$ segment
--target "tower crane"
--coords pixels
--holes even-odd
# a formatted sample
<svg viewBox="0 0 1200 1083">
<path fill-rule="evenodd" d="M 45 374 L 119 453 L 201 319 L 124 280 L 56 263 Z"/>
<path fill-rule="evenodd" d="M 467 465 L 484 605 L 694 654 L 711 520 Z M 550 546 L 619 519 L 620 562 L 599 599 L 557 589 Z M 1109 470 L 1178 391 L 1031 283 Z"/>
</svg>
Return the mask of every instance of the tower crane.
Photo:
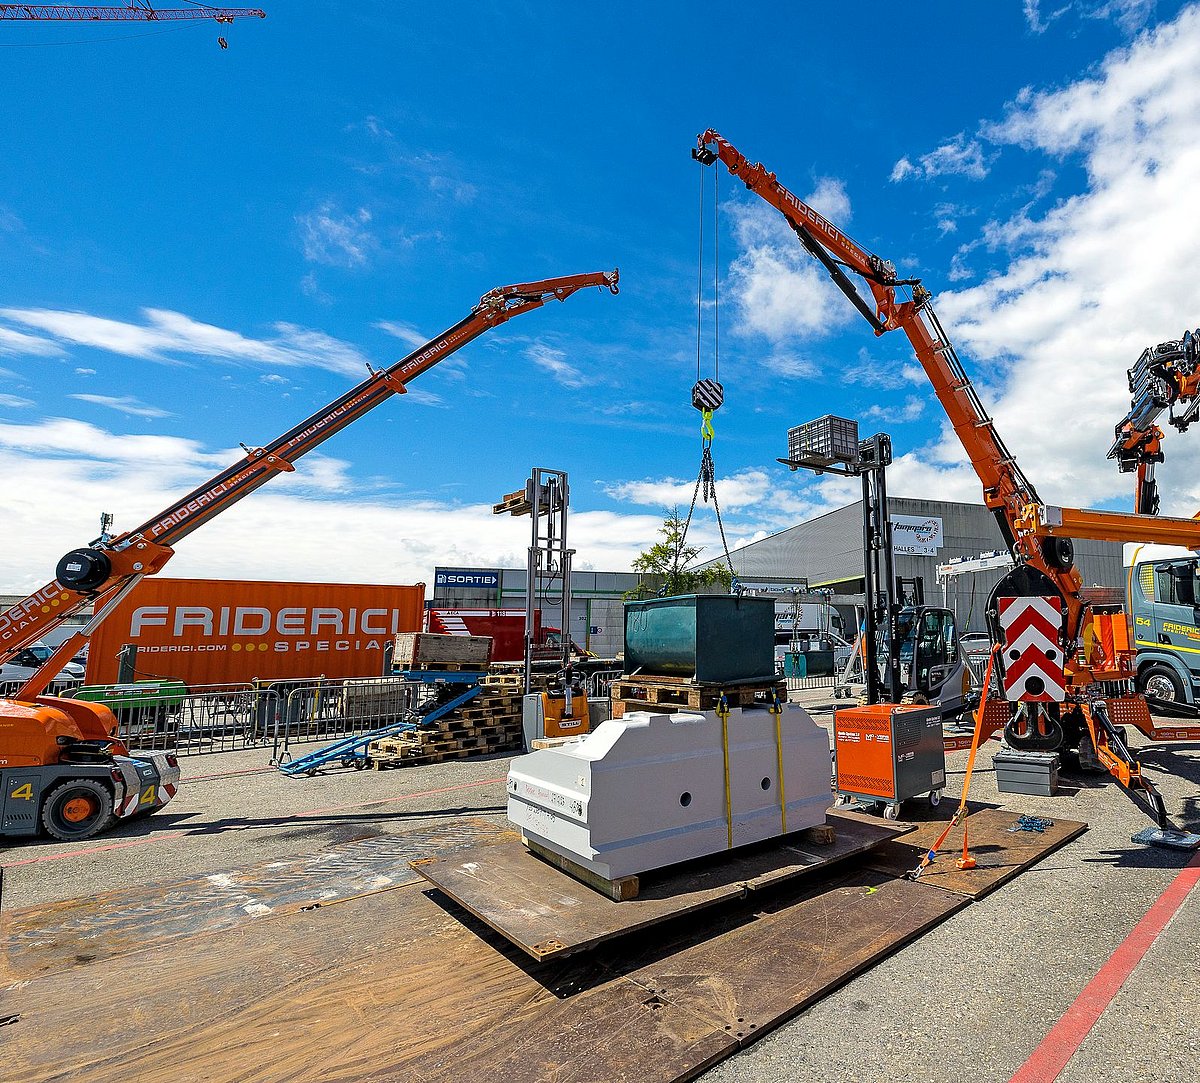
<svg viewBox="0 0 1200 1083">
<path fill-rule="evenodd" d="M 17 21 L 175 21 L 212 19 L 219 23 L 232 23 L 235 19 L 252 17 L 265 18 L 267 13 L 259 9 L 214 7 L 200 4 L 179 8 L 155 8 L 143 0 L 133 0 L 123 6 L 0 4 L 0 20 Z"/>
</svg>

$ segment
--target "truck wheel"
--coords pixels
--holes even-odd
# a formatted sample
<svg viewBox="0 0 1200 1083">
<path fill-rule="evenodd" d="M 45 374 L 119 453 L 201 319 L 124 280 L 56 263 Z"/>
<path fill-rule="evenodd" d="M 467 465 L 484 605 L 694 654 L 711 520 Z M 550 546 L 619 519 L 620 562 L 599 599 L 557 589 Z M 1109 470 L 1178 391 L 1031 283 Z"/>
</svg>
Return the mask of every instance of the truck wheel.
<svg viewBox="0 0 1200 1083">
<path fill-rule="evenodd" d="M 1160 700 L 1181 703 L 1185 702 L 1184 689 L 1178 675 L 1168 666 L 1161 664 L 1151 664 L 1138 674 L 1138 686 L 1144 694 Z"/>
<path fill-rule="evenodd" d="M 88 838 L 107 828 L 113 820 L 112 796 L 104 785 L 91 779 L 78 779 L 63 782 L 51 790 L 43 806 L 41 817 L 43 826 L 50 835 L 62 841 L 75 841 Z"/>
</svg>

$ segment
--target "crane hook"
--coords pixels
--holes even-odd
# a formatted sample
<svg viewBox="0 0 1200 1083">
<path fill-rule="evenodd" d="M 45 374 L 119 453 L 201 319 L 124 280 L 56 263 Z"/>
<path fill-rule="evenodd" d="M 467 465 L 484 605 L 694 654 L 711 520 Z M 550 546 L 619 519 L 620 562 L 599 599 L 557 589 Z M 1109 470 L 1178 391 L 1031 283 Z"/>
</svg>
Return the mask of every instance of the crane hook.
<svg viewBox="0 0 1200 1083">
<path fill-rule="evenodd" d="M 222 50 L 226 50 L 228 47 L 228 42 L 223 36 L 219 36 L 217 40 L 218 45 Z"/>
</svg>

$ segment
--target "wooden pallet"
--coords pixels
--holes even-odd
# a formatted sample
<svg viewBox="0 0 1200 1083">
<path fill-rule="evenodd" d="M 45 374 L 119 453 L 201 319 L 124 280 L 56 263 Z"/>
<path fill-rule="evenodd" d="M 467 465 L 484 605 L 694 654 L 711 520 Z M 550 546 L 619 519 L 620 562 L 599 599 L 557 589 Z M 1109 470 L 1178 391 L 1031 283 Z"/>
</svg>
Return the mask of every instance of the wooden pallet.
<svg viewBox="0 0 1200 1083">
<path fill-rule="evenodd" d="M 648 707 L 656 709 L 713 710 L 718 706 L 723 695 L 729 707 L 749 707 L 759 703 L 770 703 L 775 697 L 781 702 L 787 702 L 786 682 L 779 681 L 723 686 L 657 680 L 625 679 L 612 683 L 611 694 L 615 706 L 618 702 L 625 704 L 625 710 L 636 710 Z"/>
</svg>

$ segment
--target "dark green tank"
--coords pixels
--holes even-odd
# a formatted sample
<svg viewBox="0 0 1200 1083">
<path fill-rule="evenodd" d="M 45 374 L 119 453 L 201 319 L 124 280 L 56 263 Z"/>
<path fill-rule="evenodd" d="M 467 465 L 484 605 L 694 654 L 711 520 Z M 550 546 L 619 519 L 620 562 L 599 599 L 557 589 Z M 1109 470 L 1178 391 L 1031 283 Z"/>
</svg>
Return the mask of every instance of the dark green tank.
<svg viewBox="0 0 1200 1083">
<path fill-rule="evenodd" d="M 775 677 L 774 640 L 775 605 L 771 599 L 712 595 L 690 595 L 625 603 L 624 654 L 626 675 L 683 677 L 706 683 L 726 684 L 770 680 Z"/>
</svg>

